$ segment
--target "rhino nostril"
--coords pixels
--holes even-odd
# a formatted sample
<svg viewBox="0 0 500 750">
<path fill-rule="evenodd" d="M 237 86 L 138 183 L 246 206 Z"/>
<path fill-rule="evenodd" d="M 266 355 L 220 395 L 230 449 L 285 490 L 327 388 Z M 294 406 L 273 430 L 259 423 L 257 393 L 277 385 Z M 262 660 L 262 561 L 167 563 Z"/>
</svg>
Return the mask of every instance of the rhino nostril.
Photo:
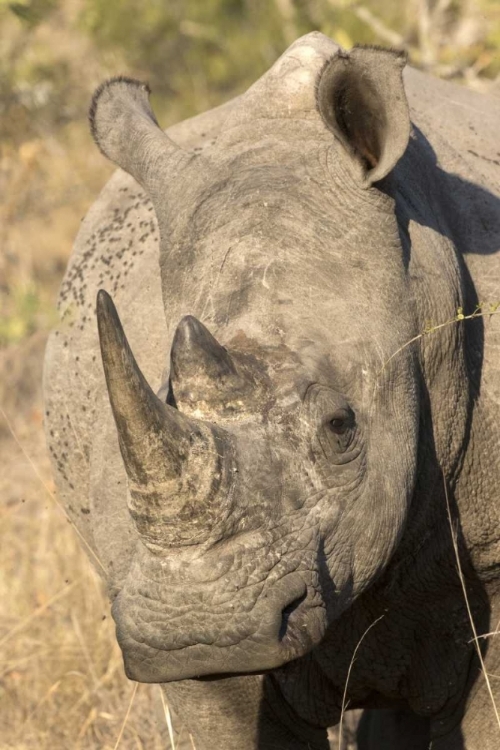
<svg viewBox="0 0 500 750">
<path fill-rule="evenodd" d="M 280 641 L 284 638 L 287 632 L 289 621 L 292 615 L 297 609 L 300 605 L 305 599 L 307 595 L 307 591 L 300 596 L 295 599 L 282 610 L 281 624 L 278 637 Z"/>
</svg>

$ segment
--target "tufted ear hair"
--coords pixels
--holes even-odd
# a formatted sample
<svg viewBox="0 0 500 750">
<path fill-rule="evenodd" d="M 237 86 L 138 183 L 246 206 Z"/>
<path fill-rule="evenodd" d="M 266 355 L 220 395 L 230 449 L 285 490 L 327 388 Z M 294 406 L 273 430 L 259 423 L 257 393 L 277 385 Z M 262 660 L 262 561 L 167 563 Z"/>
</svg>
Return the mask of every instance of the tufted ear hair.
<svg viewBox="0 0 500 750">
<path fill-rule="evenodd" d="M 364 187 L 368 187 L 388 174 L 405 151 L 410 136 L 410 117 L 402 77 L 402 71 L 406 63 L 406 54 L 385 49 L 359 46 L 348 52 L 340 50 L 325 65 L 319 76 L 317 86 L 317 106 L 326 125 L 340 142 L 355 166 L 358 174 L 361 166 L 361 180 Z"/>
<path fill-rule="evenodd" d="M 118 166 L 130 173 L 150 194 L 153 200 L 159 186 L 163 191 L 165 178 L 162 172 L 168 170 L 167 174 L 171 175 L 179 165 L 189 160 L 189 156 L 162 131 L 149 104 L 149 86 L 131 78 L 120 76 L 105 81 L 94 93 L 89 113 L 90 126 L 92 135 L 101 152 Z"/>
</svg>

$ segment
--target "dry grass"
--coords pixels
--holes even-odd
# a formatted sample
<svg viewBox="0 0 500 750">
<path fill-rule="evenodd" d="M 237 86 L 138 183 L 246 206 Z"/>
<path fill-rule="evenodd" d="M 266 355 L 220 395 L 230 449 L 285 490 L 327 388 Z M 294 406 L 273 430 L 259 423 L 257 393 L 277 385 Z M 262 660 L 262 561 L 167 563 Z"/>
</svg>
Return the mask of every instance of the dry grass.
<svg viewBox="0 0 500 750">
<path fill-rule="evenodd" d="M 0 454 L 3 470 L 0 479 L 0 570 L 0 748 L 49 750 L 135 748 L 164 749 L 169 747 L 168 731 L 163 716 L 159 689 L 155 686 L 139 686 L 125 724 L 124 719 L 134 686 L 125 677 L 106 598 L 100 580 L 83 551 L 73 529 L 51 497 L 53 486 L 41 426 L 40 373 L 45 337 L 38 334 L 23 345 L 0 355 L 0 405 L 7 411 L 18 441 L 13 439 L 4 421 L 0 419 Z M 16 402 L 9 397 L 13 390 L 20 396 Z M 35 465 L 40 477 L 35 474 L 30 461 Z"/>
<path fill-rule="evenodd" d="M 470 623 L 475 648 L 477 653 L 481 668 L 481 672 L 484 679 L 494 715 L 500 733 L 500 717 L 493 690 L 491 685 L 489 673 L 487 671 L 482 651 L 476 626 L 468 596 L 466 582 L 462 569 L 460 557 L 458 537 L 458 522 L 453 522 L 450 504 L 447 481 L 443 471 L 443 479 L 444 491 L 446 502 L 447 514 L 451 535 L 457 570 Z M 494 635 L 497 633 L 494 632 L 486 635 Z"/>
</svg>

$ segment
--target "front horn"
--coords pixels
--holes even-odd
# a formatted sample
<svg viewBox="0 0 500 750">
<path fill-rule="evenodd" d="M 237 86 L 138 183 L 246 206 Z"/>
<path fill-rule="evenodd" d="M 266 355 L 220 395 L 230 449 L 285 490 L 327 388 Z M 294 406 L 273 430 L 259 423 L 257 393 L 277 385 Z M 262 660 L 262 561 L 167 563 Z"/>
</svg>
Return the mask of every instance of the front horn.
<svg viewBox="0 0 500 750">
<path fill-rule="evenodd" d="M 97 295 L 97 318 L 102 359 L 109 397 L 118 434 L 119 444 L 129 483 L 129 508 L 139 533 L 147 543 L 156 547 L 166 547 L 203 542 L 212 537 L 230 511 L 227 506 L 234 465 L 232 446 L 227 433 L 207 423 L 184 416 L 176 409 L 164 403 L 155 395 L 138 367 L 129 345 L 112 299 L 103 289 Z"/>
</svg>

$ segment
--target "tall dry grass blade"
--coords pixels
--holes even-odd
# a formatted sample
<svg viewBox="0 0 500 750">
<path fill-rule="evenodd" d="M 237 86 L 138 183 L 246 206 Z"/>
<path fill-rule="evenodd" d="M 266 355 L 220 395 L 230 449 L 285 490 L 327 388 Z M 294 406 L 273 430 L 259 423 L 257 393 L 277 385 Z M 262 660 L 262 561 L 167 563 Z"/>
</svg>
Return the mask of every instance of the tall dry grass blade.
<svg viewBox="0 0 500 750">
<path fill-rule="evenodd" d="M 195 745 L 194 740 L 191 734 L 189 734 L 189 738 L 191 743 L 192 749 L 192 750 L 196 750 L 196 746 Z"/>
<path fill-rule="evenodd" d="M 78 738 L 79 740 L 83 739 L 89 728 L 94 724 L 97 717 L 97 709 L 94 707 L 92 707 L 87 716 L 78 733 Z"/>
<path fill-rule="evenodd" d="M 170 740 L 172 750 L 176 750 L 176 745 L 175 741 L 173 728 L 170 711 L 168 703 L 165 699 L 161 686 L 159 686 L 161 698 L 163 706 L 164 712 Z"/>
<path fill-rule="evenodd" d="M 26 719 L 18 729 L 18 735 L 20 736 L 27 726 L 33 719 L 38 712 L 41 707 L 46 704 L 46 703 L 59 688 L 59 687 L 63 679 L 59 679 L 47 690 L 45 694 L 42 698 L 32 710 L 26 718 Z"/>
<path fill-rule="evenodd" d="M 385 615 L 381 615 L 373 622 L 369 626 L 365 631 L 359 640 L 354 650 L 349 667 L 347 675 L 343 694 L 339 727 L 339 750 L 342 750 L 343 722 L 345 711 L 347 710 L 346 699 L 348 686 L 351 673 L 356 657 L 358 651 L 364 639 L 368 633 Z"/>
<path fill-rule="evenodd" d="M 112 650 L 105 672 L 98 680 L 98 684 L 94 684 L 93 689 L 87 689 L 72 706 L 67 709 L 67 715 L 75 711 L 76 711 L 102 688 L 109 684 L 117 670 L 121 667 L 122 663 L 121 656 L 117 659 L 115 649 L 118 650 L 117 642 L 113 640 Z"/>
<path fill-rule="evenodd" d="M 8 429 L 17 445 L 43 487 L 45 491 L 54 503 L 58 509 L 64 516 L 70 524 L 84 546 L 106 575 L 106 570 L 95 552 L 73 522 L 48 486 L 39 472 L 36 466 L 22 444 L 19 440 L 3 408 L 0 405 L 0 412 L 6 424 Z"/>
<path fill-rule="evenodd" d="M 132 693 L 126 713 L 119 733 L 118 737 L 114 746 L 113 750 L 117 750 L 121 741 L 130 713 L 135 697 L 139 684 L 137 681 L 134 685 Z"/>
<path fill-rule="evenodd" d="M 47 609 L 56 601 L 62 598 L 69 593 L 69 591 L 82 581 L 83 577 L 82 575 L 78 579 L 67 585 L 43 604 L 36 609 L 26 618 L 15 626 L 0 639 L 0 648 L 14 635 L 25 627 L 37 617 L 43 613 Z"/>
<path fill-rule="evenodd" d="M 85 641 L 79 621 L 76 612 L 72 611 L 71 614 L 71 619 L 74 631 L 83 653 L 88 668 L 89 674 L 96 690 L 99 686 L 100 682 L 89 650 Z"/>
<path fill-rule="evenodd" d="M 488 675 L 479 643 L 479 638 L 470 606 L 460 560 L 457 538 L 457 531 L 453 524 L 450 506 L 446 479 L 443 470 L 443 479 L 449 524 L 452 538 L 452 542 L 457 566 L 457 570 L 464 597 L 473 635 L 473 639 L 481 666 L 482 671 L 497 723 L 500 730 L 500 718 Z"/>
</svg>

